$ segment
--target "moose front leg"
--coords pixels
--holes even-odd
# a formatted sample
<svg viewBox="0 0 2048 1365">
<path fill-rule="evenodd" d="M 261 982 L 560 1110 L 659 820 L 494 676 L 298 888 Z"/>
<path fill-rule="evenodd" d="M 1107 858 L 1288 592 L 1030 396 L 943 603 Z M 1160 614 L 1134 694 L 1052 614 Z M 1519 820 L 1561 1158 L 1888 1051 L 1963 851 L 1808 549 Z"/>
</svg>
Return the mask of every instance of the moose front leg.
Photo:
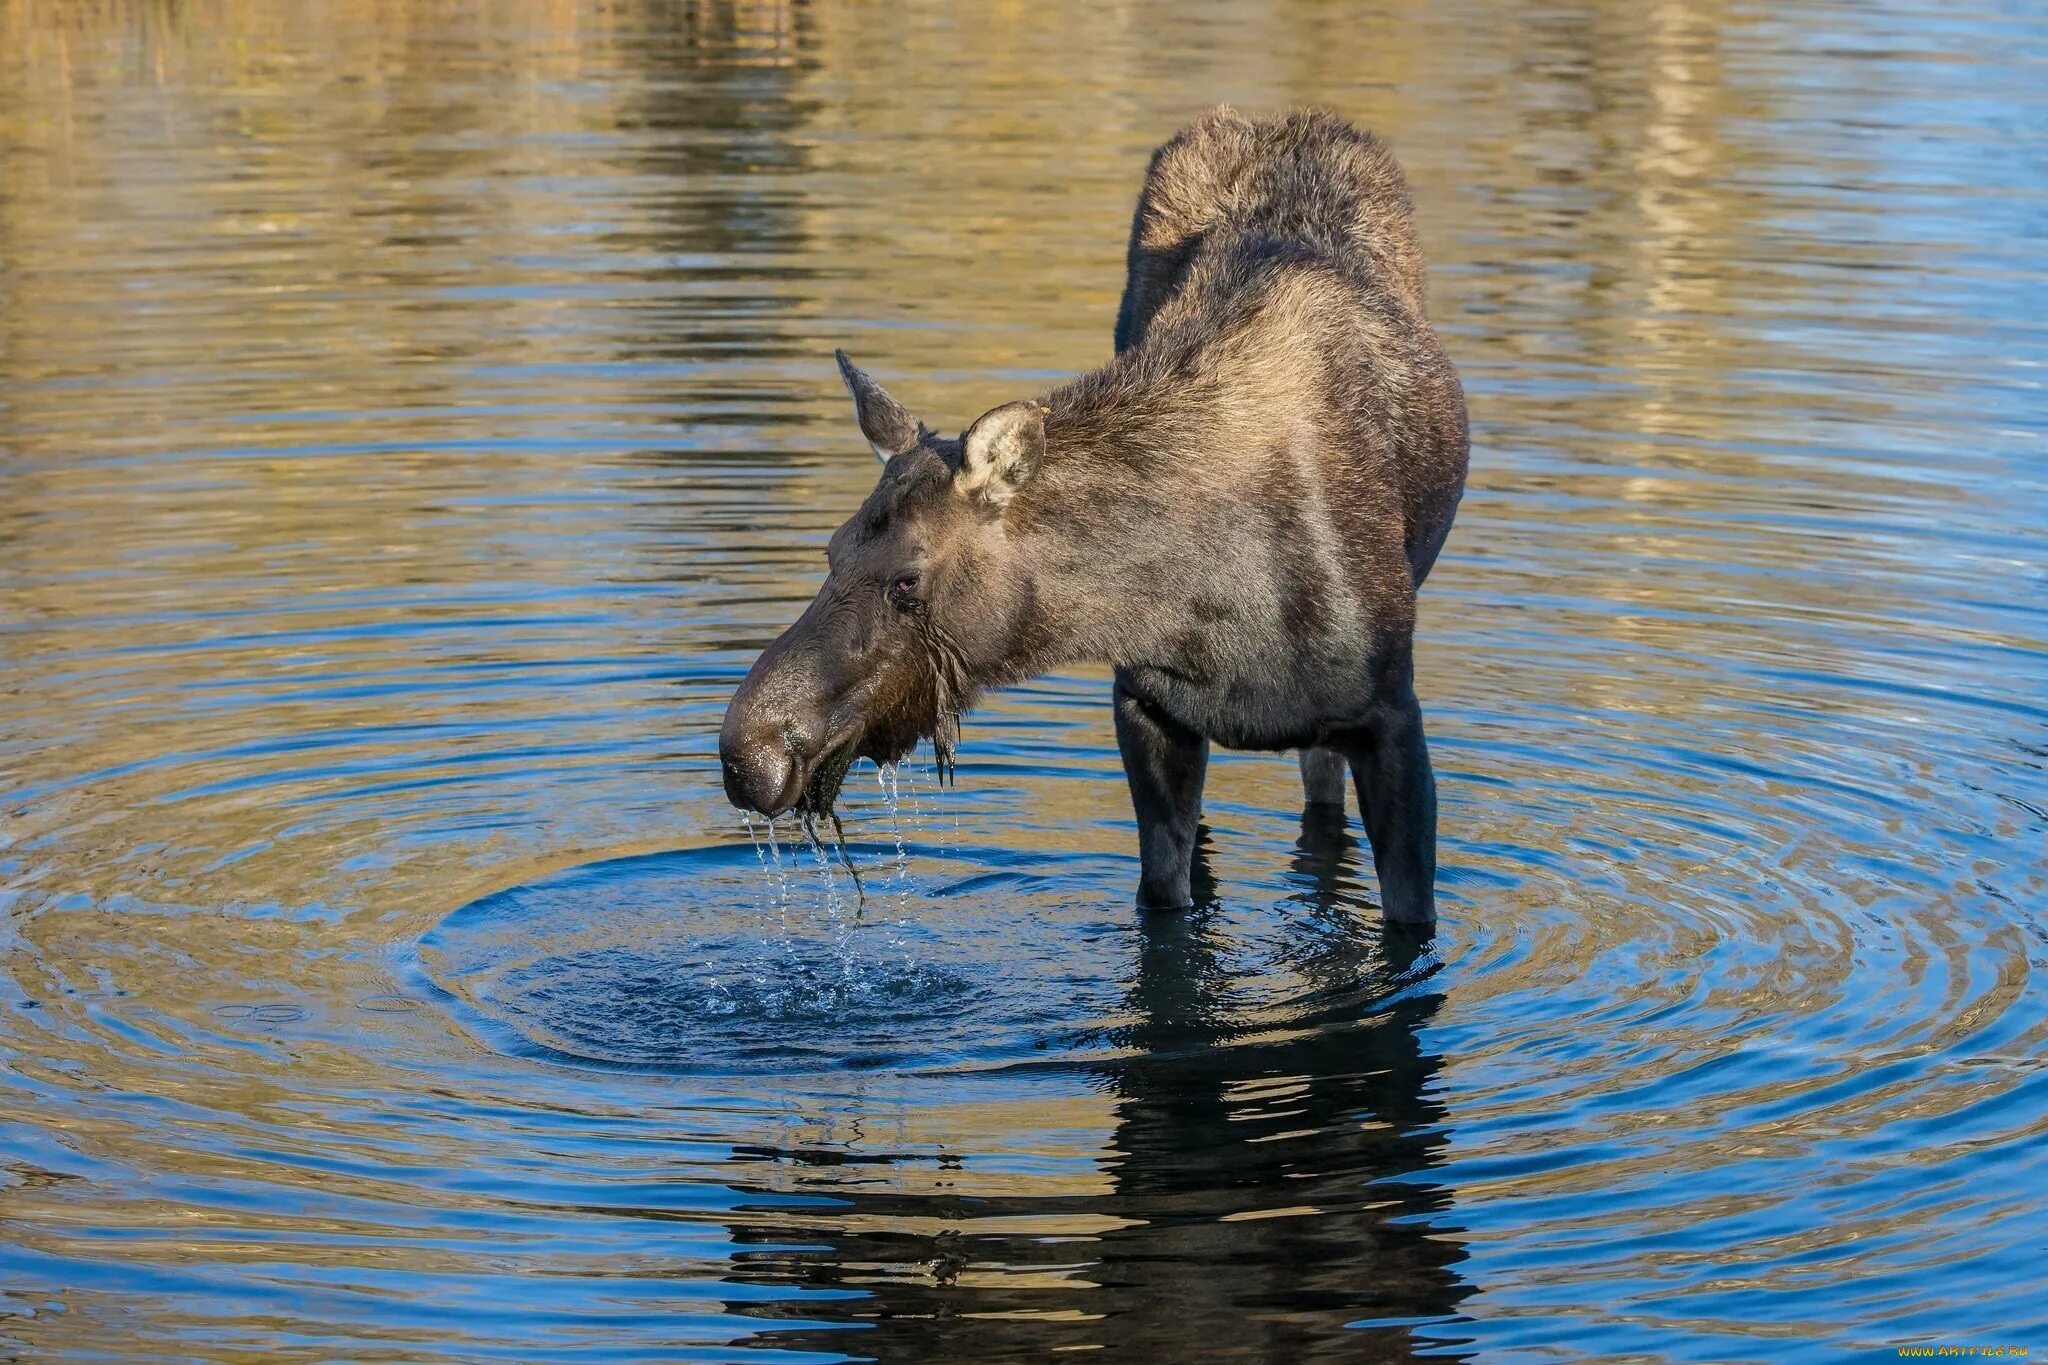
<svg viewBox="0 0 2048 1365">
<path fill-rule="evenodd" d="M 1383 913 L 1387 920 L 1418 926 L 1433 925 L 1435 918 L 1434 892 L 1436 827 L 1436 794 L 1419 705 L 1411 687 L 1403 683 L 1381 701 L 1368 725 L 1350 736 L 1347 747 L 1379 881 Z"/>
<path fill-rule="evenodd" d="M 1179 723 L 1129 688 L 1120 673 L 1114 691 L 1115 728 L 1139 829 L 1141 872 L 1138 905 L 1148 909 L 1184 908 L 1192 905 L 1191 874 L 1208 753 L 1208 740 Z"/>
</svg>

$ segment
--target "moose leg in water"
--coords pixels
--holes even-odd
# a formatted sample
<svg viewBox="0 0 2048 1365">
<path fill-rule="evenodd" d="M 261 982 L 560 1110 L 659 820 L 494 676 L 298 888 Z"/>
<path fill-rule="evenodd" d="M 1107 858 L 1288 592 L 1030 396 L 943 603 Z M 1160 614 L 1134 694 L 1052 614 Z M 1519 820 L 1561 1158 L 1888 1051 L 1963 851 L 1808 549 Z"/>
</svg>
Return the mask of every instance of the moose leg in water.
<svg viewBox="0 0 2048 1365">
<path fill-rule="evenodd" d="M 1342 753 L 1328 747 L 1310 747 L 1300 750 L 1299 763 L 1307 808 L 1333 807 L 1341 816 L 1347 775 L 1346 759 Z"/>
<path fill-rule="evenodd" d="M 1388 919 L 1426 923 L 1429 918 L 1416 912 L 1430 903 L 1435 871 L 1436 793 L 1419 704 L 1410 685 L 1390 685 L 1383 693 L 1370 721 L 1345 739 Z"/>
<path fill-rule="evenodd" d="M 1208 754 L 1208 741 L 1143 698 L 1120 675 L 1114 689 L 1115 728 L 1139 829 L 1141 876 L 1137 902 L 1147 908 L 1180 908 L 1192 905 L 1191 876 Z"/>
</svg>

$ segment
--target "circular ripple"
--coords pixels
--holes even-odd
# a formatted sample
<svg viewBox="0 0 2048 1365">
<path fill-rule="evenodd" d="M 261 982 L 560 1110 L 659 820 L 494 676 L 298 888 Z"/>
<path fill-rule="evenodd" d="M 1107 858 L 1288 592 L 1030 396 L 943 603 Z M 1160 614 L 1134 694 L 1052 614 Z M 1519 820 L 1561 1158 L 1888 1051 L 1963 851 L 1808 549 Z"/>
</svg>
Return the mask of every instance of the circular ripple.
<svg viewBox="0 0 2048 1365">
<path fill-rule="evenodd" d="M 1310 1026 L 1334 1005 L 1350 1010 L 1391 988 L 1364 905 L 1328 894 L 1263 907 L 1256 899 L 1175 918 L 1175 991 L 1164 1000 L 1144 959 L 1161 951 L 1160 924 L 1142 925 L 1122 897 L 1135 872 L 1125 859 L 1085 855 L 1038 855 L 1029 871 L 1000 849 L 894 859 L 881 847 L 854 848 L 869 884 L 863 905 L 839 872 L 763 864 L 749 848 L 716 847 L 602 861 L 489 895 L 454 912 L 418 942 L 416 970 L 471 1031 L 502 1052 L 611 1067 L 693 1073 L 972 1069 L 1113 1053 L 1154 1043 L 1162 1026 L 1193 1043 L 1216 1046 L 1273 1027 Z"/>
</svg>

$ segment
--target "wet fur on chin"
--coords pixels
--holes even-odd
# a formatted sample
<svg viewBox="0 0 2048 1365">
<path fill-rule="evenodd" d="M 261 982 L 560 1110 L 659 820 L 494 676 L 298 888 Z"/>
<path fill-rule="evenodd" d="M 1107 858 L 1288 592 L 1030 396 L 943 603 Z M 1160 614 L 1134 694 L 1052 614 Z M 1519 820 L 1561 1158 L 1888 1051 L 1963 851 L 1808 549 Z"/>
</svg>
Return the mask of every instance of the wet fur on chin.
<svg viewBox="0 0 2048 1365">
<path fill-rule="evenodd" d="M 951 781 L 961 734 L 961 716 L 978 701 L 979 688 L 949 686 L 946 675 L 959 676 L 964 670 L 938 662 L 955 656 L 943 648 L 933 648 L 927 639 L 928 658 L 913 665 L 915 682 L 898 689 L 894 697 L 868 704 L 871 711 L 858 736 L 820 758 L 797 806 L 799 813 L 831 814 L 851 763 L 862 757 L 881 765 L 894 765 L 910 755 L 920 742 L 930 741 L 941 784 Z"/>
</svg>

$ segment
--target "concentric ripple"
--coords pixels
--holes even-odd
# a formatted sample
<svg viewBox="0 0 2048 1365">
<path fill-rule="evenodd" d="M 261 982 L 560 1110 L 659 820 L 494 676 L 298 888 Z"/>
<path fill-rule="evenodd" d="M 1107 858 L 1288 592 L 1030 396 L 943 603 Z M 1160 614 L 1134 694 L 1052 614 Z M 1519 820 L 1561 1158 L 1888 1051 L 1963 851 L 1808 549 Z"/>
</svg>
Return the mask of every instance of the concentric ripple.
<svg viewBox="0 0 2048 1365">
<path fill-rule="evenodd" d="M 850 847 L 874 889 L 863 891 L 800 846 L 763 869 L 759 851 L 732 845 L 604 861 L 492 894 L 455 911 L 421 939 L 412 973 L 489 1045 L 513 1054 L 680 1075 L 811 1074 L 841 1071 L 941 1072 L 1057 1061 L 1103 1063 L 1126 1055 L 1148 1012 L 1132 990 L 1140 961 L 1155 936 L 1115 893 L 1136 874 L 1132 858 L 1016 854 L 997 849 L 890 854 L 887 844 Z M 1186 1002 L 1213 1044 L 1295 1024 L 1359 986 L 1380 931 L 1357 902 L 1349 911 L 1329 900 L 1304 920 L 1298 898 L 1272 906 L 1214 907 L 1196 914 L 1210 980 Z"/>
<path fill-rule="evenodd" d="M 882 884 L 871 907 L 859 893 L 809 884 L 801 867 L 764 874 L 753 850 L 728 847 L 604 862 L 486 897 L 453 913 L 421 941 L 421 960 L 432 981 L 463 1006 L 462 1018 L 501 1046 L 605 1064 L 717 1075 L 739 1070 L 851 1067 L 915 1069 L 994 1054 L 1085 1024 L 1093 995 L 1115 992 L 1130 917 L 1111 916 L 1100 901 L 1063 906 L 1032 898 L 1028 876 L 982 873 L 954 862 L 929 867 L 913 882 L 904 867 Z M 1037 974 L 1071 952 L 1086 958 L 1058 976 Z M 914 898 L 923 914 L 904 914 Z"/>
</svg>

